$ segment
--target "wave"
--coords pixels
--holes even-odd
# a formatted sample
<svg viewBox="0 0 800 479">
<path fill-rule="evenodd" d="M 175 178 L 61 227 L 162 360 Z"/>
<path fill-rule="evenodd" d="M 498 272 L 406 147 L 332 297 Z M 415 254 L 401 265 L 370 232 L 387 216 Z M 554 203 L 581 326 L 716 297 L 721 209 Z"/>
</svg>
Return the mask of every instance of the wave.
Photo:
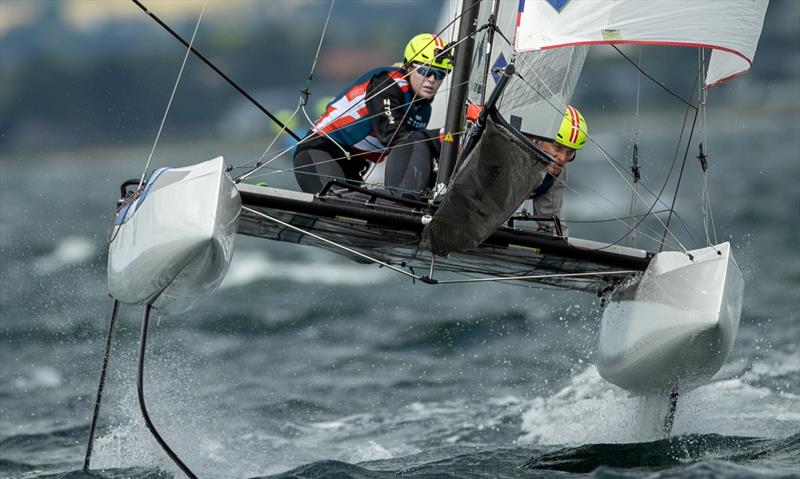
<svg viewBox="0 0 800 479">
<path fill-rule="evenodd" d="M 304 258 L 297 261 L 276 261 L 264 252 L 244 251 L 236 251 L 226 277 L 221 286 L 222 289 L 241 286 L 264 280 L 287 280 L 303 284 L 320 284 L 353 286 L 373 284 L 386 281 L 392 274 L 386 270 L 380 269 L 372 265 L 365 265 L 327 261 Z"/>
<path fill-rule="evenodd" d="M 485 314 L 459 319 L 441 320 L 434 324 L 424 323 L 412 328 L 401 337 L 395 339 L 390 343 L 383 345 L 386 349 L 398 351 L 426 348 L 442 348 L 455 351 L 474 346 L 485 345 L 492 337 L 499 338 L 510 334 L 523 335 L 531 330 L 532 326 L 528 323 L 526 313 L 512 310 L 493 314 Z"/>
<path fill-rule="evenodd" d="M 623 468 L 650 468 L 661 469 L 679 466 L 692 462 L 733 461 L 739 463 L 752 461 L 771 462 L 772 456 L 783 458 L 786 454 L 795 455 L 800 451 L 800 433 L 784 439 L 776 440 L 748 437 L 691 434 L 648 442 L 617 444 L 592 444 L 571 448 L 566 448 L 534 457 L 524 463 L 521 467 L 529 469 L 543 469 L 577 473 L 589 473 L 600 467 Z M 785 464 L 790 467 L 797 464 Z"/>
<path fill-rule="evenodd" d="M 13 384 L 15 388 L 22 390 L 30 390 L 55 388 L 61 386 L 63 382 L 63 377 L 60 372 L 53 367 L 49 366 L 33 367 L 27 377 L 18 377 L 14 379 Z"/>
<path fill-rule="evenodd" d="M 523 413 L 520 441 L 524 443 L 548 445 L 571 445 L 605 443 L 629 443 L 655 440 L 661 438 L 661 428 L 666 410 L 666 399 L 636 397 L 602 379 L 595 366 L 590 366 L 571 378 L 568 384 L 550 396 L 542 396 L 532 399 L 528 410 Z M 725 436 L 784 437 L 797 431 L 800 425 L 800 415 L 797 411 L 800 397 L 765 387 L 751 384 L 755 372 L 751 369 L 748 380 L 737 378 L 716 381 L 682 395 L 679 400 L 672 432 L 676 435 L 717 433 Z"/>
<path fill-rule="evenodd" d="M 80 265 L 94 259 L 97 254 L 97 248 L 94 242 L 89 238 L 77 236 L 68 236 L 60 241 L 56 247 L 49 254 L 36 258 L 33 264 L 34 270 L 40 274 L 49 274 L 70 266 Z"/>
</svg>

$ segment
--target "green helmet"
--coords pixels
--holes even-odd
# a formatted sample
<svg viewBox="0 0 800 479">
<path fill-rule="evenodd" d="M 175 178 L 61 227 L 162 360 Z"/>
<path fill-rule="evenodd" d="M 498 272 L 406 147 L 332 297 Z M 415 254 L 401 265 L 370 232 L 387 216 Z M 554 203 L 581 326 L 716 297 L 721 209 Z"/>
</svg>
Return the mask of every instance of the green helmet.
<svg viewBox="0 0 800 479">
<path fill-rule="evenodd" d="M 429 33 L 423 33 L 415 36 L 407 43 L 404 53 L 404 60 L 406 64 L 414 62 L 432 66 L 443 69 L 449 72 L 453 69 L 453 57 L 446 41 L 439 37 Z"/>
<path fill-rule="evenodd" d="M 577 109 L 570 105 L 567 108 L 556 138 L 556 142 L 567 147 L 577 150 L 582 149 L 586 141 L 588 132 L 587 124 L 583 116 Z"/>
</svg>

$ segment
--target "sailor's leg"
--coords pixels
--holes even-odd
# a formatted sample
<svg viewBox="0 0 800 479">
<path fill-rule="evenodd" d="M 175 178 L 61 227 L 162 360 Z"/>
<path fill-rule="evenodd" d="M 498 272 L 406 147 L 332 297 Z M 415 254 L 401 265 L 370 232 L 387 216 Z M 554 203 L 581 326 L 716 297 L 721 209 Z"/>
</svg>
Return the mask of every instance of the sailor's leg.
<svg viewBox="0 0 800 479">
<path fill-rule="evenodd" d="M 388 156 L 385 173 L 385 186 L 398 194 L 409 193 L 417 193 L 428 187 L 432 177 L 432 151 L 427 130 L 418 130 L 408 135 L 399 142 L 399 146 L 394 147 Z"/>
<path fill-rule="evenodd" d="M 310 193 L 318 193 L 330 180 L 342 180 L 346 178 L 345 173 L 338 161 L 333 159 L 332 155 L 327 151 L 319 149 L 304 149 L 296 152 L 294 157 L 295 177 L 302 191 Z"/>
</svg>

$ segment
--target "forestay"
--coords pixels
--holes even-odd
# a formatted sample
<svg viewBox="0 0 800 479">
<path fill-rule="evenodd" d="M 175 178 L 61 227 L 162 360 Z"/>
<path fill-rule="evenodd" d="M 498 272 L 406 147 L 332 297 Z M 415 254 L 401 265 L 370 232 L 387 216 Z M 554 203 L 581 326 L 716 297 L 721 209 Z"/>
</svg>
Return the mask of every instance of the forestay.
<svg viewBox="0 0 800 479">
<path fill-rule="evenodd" d="M 704 85 L 709 87 L 744 73 L 751 67 L 769 0 L 735 0 L 715 1 L 679 0 L 608 0 L 604 1 L 582 0 L 553 0 L 531 1 L 519 0 L 519 20 L 515 46 L 518 51 L 535 51 L 594 44 L 648 44 L 708 48 L 713 49 Z"/>
</svg>

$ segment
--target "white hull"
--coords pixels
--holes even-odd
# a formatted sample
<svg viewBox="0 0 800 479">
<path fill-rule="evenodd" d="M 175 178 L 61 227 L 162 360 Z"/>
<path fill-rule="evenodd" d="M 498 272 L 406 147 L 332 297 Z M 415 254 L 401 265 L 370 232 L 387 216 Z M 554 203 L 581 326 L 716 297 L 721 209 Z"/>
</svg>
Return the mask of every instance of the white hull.
<svg viewBox="0 0 800 479">
<path fill-rule="evenodd" d="M 730 246 L 727 242 L 711 247 L 690 251 L 695 260 L 680 252 L 664 252 L 656 255 L 639 283 L 615 294 L 603 312 L 600 336 L 598 370 L 605 379 L 631 392 L 645 395 L 687 391 L 709 382 L 721 367 L 732 349 L 739 325 L 744 285 L 741 273 L 730 252 Z"/>
<path fill-rule="evenodd" d="M 172 313 L 188 310 L 204 295 L 212 292 L 221 283 L 232 258 L 241 201 L 233 182 L 224 170 L 223 158 L 219 157 L 190 167 L 161 169 L 153 173 L 143 193 L 129 207 L 121 209 L 117 216 L 109 248 L 108 269 L 108 283 L 110 294 L 121 302 L 135 304 L 152 304 L 155 308 Z"/>
</svg>

